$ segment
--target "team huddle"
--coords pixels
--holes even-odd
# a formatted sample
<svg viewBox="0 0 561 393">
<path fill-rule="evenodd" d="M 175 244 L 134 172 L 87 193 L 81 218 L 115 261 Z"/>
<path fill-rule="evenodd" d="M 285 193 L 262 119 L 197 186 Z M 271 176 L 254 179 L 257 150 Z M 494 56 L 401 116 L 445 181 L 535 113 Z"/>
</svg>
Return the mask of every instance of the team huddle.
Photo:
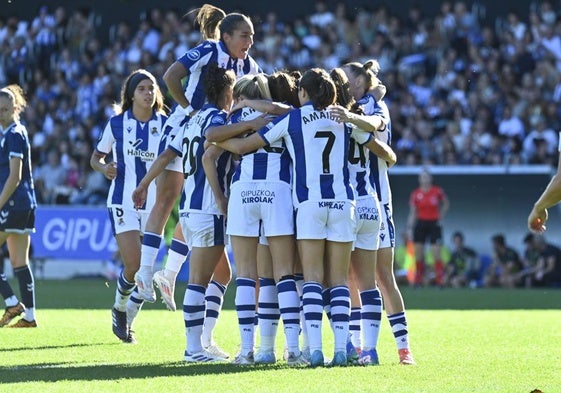
<svg viewBox="0 0 561 393">
<path fill-rule="evenodd" d="M 383 310 L 382 297 L 395 339 L 401 364 L 415 364 L 410 351 L 403 301 L 393 275 L 394 230 L 388 170 L 397 160 L 391 146 L 391 120 L 384 101 L 385 87 L 378 78 L 379 65 L 375 60 L 348 63 L 329 71 L 318 68 L 297 72 L 264 73 L 248 53 L 253 43 L 253 25 L 246 15 L 225 12 L 208 4 L 199 9 L 196 20 L 200 24 L 203 41 L 182 56 L 168 68 L 162 78 L 177 105 L 168 117 L 164 111 L 163 96 L 153 75 L 144 69 L 131 72 L 122 86 L 120 103 L 102 133 L 91 159 L 91 166 L 112 181 L 107 200 L 111 222 L 124 266 L 119 278 L 112 313 L 112 331 L 122 342 L 135 343 L 133 323 L 144 301 L 155 302 L 157 286 L 168 309 L 175 311 L 175 279 L 189 251 L 189 278 L 182 305 L 187 341 L 184 356 L 185 362 L 219 362 L 231 359 L 215 342 L 212 334 L 221 309 L 223 297 L 232 275 L 225 246 L 229 240 L 236 264 L 236 305 L 241 343 L 239 352 L 230 362 L 243 365 L 276 363 L 274 347 L 279 319 L 282 319 L 285 338 L 284 358 L 289 366 L 344 366 L 348 364 L 375 365 L 379 363 L 376 349 Z M 152 271 L 162 240 L 164 227 L 179 197 L 179 218 L 163 271 Z M 322 320 L 325 312 L 333 330 L 334 352 L 330 361 L 326 361 L 322 343 Z M 255 348 L 257 325 L 260 349 Z"/>
</svg>

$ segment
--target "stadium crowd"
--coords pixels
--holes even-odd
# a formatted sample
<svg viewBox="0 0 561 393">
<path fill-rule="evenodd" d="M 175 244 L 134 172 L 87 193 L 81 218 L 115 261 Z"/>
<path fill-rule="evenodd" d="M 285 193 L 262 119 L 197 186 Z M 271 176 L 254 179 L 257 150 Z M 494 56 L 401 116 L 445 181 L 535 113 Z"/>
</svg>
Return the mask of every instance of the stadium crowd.
<svg viewBox="0 0 561 393">
<path fill-rule="evenodd" d="M 405 19 L 391 14 L 386 6 L 353 8 L 341 1 L 331 10 L 325 2 L 317 1 L 316 12 L 307 17 L 290 21 L 280 20 L 274 12 L 254 17 L 256 34 L 252 54 L 266 72 L 282 69 L 305 69 L 315 65 L 330 69 L 349 60 L 363 61 L 375 57 L 381 65 L 381 77 L 388 88 L 387 100 L 392 114 L 394 148 L 398 155 L 398 165 L 465 165 L 556 164 L 557 131 L 561 129 L 559 107 L 561 98 L 561 26 L 558 11 L 549 0 L 532 5 L 524 17 L 513 10 L 497 17 L 492 25 L 484 24 L 476 8 L 470 10 L 464 2 L 443 2 L 438 15 L 425 15 L 421 7 L 411 7 Z M 27 20 L 14 17 L 0 17 L 0 84 L 19 83 L 26 89 L 30 106 L 24 117 L 32 143 L 39 203 L 104 203 L 107 185 L 102 175 L 91 170 L 88 163 L 93 144 L 112 111 L 112 104 L 117 100 L 120 80 L 134 69 L 145 68 L 158 77 L 179 57 L 201 39 L 192 15 L 183 19 L 184 11 L 155 8 L 141 13 L 136 25 L 124 21 L 110 27 L 108 44 L 104 44 L 97 27 L 97 15 L 90 9 L 51 9 L 43 5 L 34 18 Z"/>
</svg>

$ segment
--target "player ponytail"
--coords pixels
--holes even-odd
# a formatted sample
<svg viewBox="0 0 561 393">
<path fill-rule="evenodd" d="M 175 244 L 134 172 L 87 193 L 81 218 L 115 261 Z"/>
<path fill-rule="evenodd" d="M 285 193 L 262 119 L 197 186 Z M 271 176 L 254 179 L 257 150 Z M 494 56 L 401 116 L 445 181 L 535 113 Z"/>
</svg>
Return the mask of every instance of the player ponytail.
<svg viewBox="0 0 561 393">
<path fill-rule="evenodd" d="M 298 82 L 302 75 L 299 71 L 293 71 L 289 73 L 281 71 L 277 71 L 267 77 L 269 87 L 273 101 L 285 103 L 294 107 L 300 107 L 300 104 L 298 96 Z"/>
<path fill-rule="evenodd" d="M 330 73 L 331 78 L 335 84 L 337 96 L 337 104 L 349 109 L 351 108 L 355 101 L 351 93 L 349 80 L 344 72 L 341 68 L 333 68 Z"/>
<path fill-rule="evenodd" d="M 221 9 L 209 4 L 204 4 L 203 6 L 187 13 L 184 17 L 196 12 L 195 22 L 199 25 L 199 29 L 203 40 L 219 40 L 220 36 L 218 26 L 227 14 Z"/>
<path fill-rule="evenodd" d="M 312 68 L 304 73 L 300 81 L 300 87 L 306 91 L 313 105 L 315 110 L 322 110 L 336 102 L 336 88 L 334 83 L 328 73 L 324 70 L 320 68 Z"/>
<path fill-rule="evenodd" d="M 380 69 L 379 64 L 377 60 L 372 59 L 362 64 L 357 62 L 353 62 L 345 64 L 343 68 L 349 71 L 357 79 L 361 78 L 364 85 L 364 94 L 373 88 L 377 83 L 377 76 Z"/>
</svg>

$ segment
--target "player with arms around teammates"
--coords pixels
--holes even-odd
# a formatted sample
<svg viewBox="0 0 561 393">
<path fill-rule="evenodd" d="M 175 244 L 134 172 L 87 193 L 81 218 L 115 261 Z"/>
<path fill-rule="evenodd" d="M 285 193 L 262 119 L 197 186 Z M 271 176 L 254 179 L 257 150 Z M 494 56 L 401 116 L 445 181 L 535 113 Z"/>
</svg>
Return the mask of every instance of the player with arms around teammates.
<svg viewBox="0 0 561 393">
<path fill-rule="evenodd" d="M 388 145 L 377 138 L 372 138 L 365 146 L 351 138 L 349 157 L 349 168 L 351 183 L 355 189 L 357 220 L 357 232 L 351 259 L 349 285 L 351 292 L 351 318 L 350 322 L 351 340 L 347 345 L 347 357 L 350 363 L 358 362 L 363 365 L 378 365 L 378 358 L 376 348 L 378 339 L 382 306 L 380 294 L 376 284 L 376 274 L 377 254 L 381 224 L 380 217 L 380 206 L 375 184 L 370 172 L 370 160 L 380 158 L 392 165 L 396 163 L 396 155 Z M 336 68 L 331 71 L 331 75 L 338 89 L 338 103 L 342 106 L 333 108 L 332 112 L 342 121 L 348 122 L 366 131 L 374 132 L 387 125 L 382 113 L 366 116 L 362 114 L 362 109 L 357 105 L 351 92 L 348 78 L 342 68 Z M 364 346 L 361 341 L 361 321 L 364 338 Z M 373 84 L 380 81 L 373 77 Z"/>
<path fill-rule="evenodd" d="M 256 62 L 247 54 L 253 43 L 254 28 L 251 21 L 247 16 L 237 13 L 226 14 L 220 9 L 205 3 L 198 11 L 197 18 L 204 41 L 186 53 L 170 66 L 164 75 L 164 80 L 177 105 L 166 125 L 165 134 L 160 147 L 160 154 L 192 115 L 204 105 L 206 98 L 202 81 L 210 63 L 217 63 L 220 68 L 233 70 L 237 77 L 247 74 L 257 74 L 260 70 Z M 141 289 L 140 295 L 147 300 L 154 301 L 155 295 L 152 283 L 153 267 L 161 242 L 164 226 L 183 185 L 183 177 L 181 161 L 175 158 L 157 179 L 157 201 L 148 221 L 142 249 L 141 268 L 136 278 L 137 283 Z M 221 356 L 228 356 L 212 343 L 212 331 L 220 311 L 223 295 L 232 276 L 227 256 L 225 252 L 221 257 L 212 281 L 208 287 L 207 299 L 210 305 L 205 323 L 204 344 L 210 350 Z M 168 308 L 174 311 L 176 307 L 174 298 L 175 280 L 188 251 L 178 223 L 175 230 L 165 269 L 154 274 L 154 279 Z M 186 76 L 187 80 L 183 87 L 182 81 Z"/>
<path fill-rule="evenodd" d="M 241 341 L 240 353 L 235 359 L 235 364 L 244 365 L 256 363 L 276 363 L 274 348 L 276 332 L 273 321 L 278 322 L 279 307 L 282 316 L 287 346 L 287 362 L 289 366 L 305 365 L 299 349 L 299 298 L 293 274 L 293 265 L 296 248 L 294 237 L 291 178 L 291 159 L 281 139 L 270 145 L 242 156 L 241 161 L 232 179 L 231 193 L 228 205 L 229 218 L 227 232 L 231 238 L 236 264 L 237 279 L 236 303 Z M 271 100 L 283 101 L 295 91 L 291 75 L 284 73 L 274 78 L 285 78 L 284 89 L 269 89 L 269 78 L 262 74 L 253 77 L 246 76 L 239 79 L 234 89 L 235 102 L 250 101 L 256 106 L 271 107 L 266 111 L 287 112 L 292 107 Z M 248 106 L 232 113 L 230 124 L 208 130 L 208 141 L 218 142 L 262 128 L 255 126 L 255 121 L 263 118 L 262 112 Z M 261 232 L 266 237 L 272 260 L 272 273 L 262 278 L 257 265 L 264 267 L 258 245 Z M 256 280 L 259 272 L 259 324 L 261 336 L 261 349 L 254 356 L 254 322 L 256 314 Z M 210 146 L 205 154 L 216 147 Z"/>
<path fill-rule="evenodd" d="M 20 86 L 16 85 L 11 85 L 0 89 L 0 125 L 3 132 L 0 139 L 0 246 L 7 242 L 10 260 L 14 273 L 18 280 L 22 303 L 17 299 L 4 273 L 0 277 L 0 292 L 6 304 L 6 309 L 0 321 L 0 327 L 7 326 L 11 328 L 30 328 L 37 327 L 35 316 L 35 301 L 34 280 L 29 264 L 30 233 L 34 231 L 36 200 L 32 175 L 30 151 L 30 144 L 26 128 L 20 121 L 19 116 L 27 104 Z M 23 312 L 24 316 L 14 324 L 8 324 Z"/>
<path fill-rule="evenodd" d="M 182 159 L 184 176 L 183 193 L 179 208 L 180 224 L 191 251 L 189 267 L 189 280 L 183 302 L 183 306 L 187 343 L 183 359 L 187 362 L 208 362 L 225 361 L 226 357 L 209 351 L 203 347 L 202 338 L 206 307 L 205 302 L 205 293 L 217 264 L 225 251 L 225 216 L 221 210 L 213 193 L 213 189 L 219 188 L 222 194 L 220 199 L 225 199 L 227 183 L 232 169 L 231 154 L 227 152 L 218 152 L 215 158 L 217 162 L 217 176 L 212 179 L 206 177 L 202 162 L 206 130 L 212 126 L 225 124 L 228 112 L 232 103 L 232 92 L 235 81 L 235 72 L 220 67 L 215 63 L 209 65 L 204 78 L 205 93 L 209 101 L 191 118 L 189 122 L 157 159 L 152 167 L 139 184 L 133 195 L 135 205 L 140 206 L 144 203 L 148 189 L 154 180 L 172 160 L 178 157 Z M 211 185 L 214 180 L 218 183 Z"/>
<path fill-rule="evenodd" d="M 304 73 L 299 82 L 299 97 L 302 107 L 289 112 L 270 129 L 264 129 L 244 139 L 232 139 L 219 143 L 219 146 L 238 154 L 243 154 L 270 144 L 279 139 L 284 140 L 292 160 L 293 191 L 292 198 L 296 213 L 297 245 L 304 272 L 303 305 L 311 355 L 310 362 L 312 367 L 324 365 L 322 341 L 322 299 L 323 281 L 330 288 L 332 317 L 335 343 L 335 352 L 332 364 L 338 366 L 347 365 L 346 346 L 349 324 L 350 298 L 347 280 L 352 243 L 355 236 L 354 194 L 349 180 L 348 165 L 349 144 L 352 130 L 348 125 L 335 121 L 329 112 L 329 106 L 335 102 L 336 88 L 328 74 L 323 69 L 315 68 Z"/>
<path fill-rule="evenodd" d="M 393 211 L 392 196 L 388 174 L 389 164 L 381 157 L 370 157 L 370 173 L 376 188 L 380 203 L 381 211 L 380 243 L 377 251 L 376 274 L 376 279 L 384 300 L 387 315 L 397 345 L 400 364 L 407 365 L 415 364 L 409 347 L 408 328 L 403 299 L 396 282 L 393 268 L 395 243 L 395 228 L 393 220 Z M 379 64 L 374 60 L 369 60 L 363 64 L 356 62 L 347 63 L 342 67 L 349 79 L 352 93 L 357 102 L 363 109 L 364 115 L 373 115 L 381 112 L 385 119 L 386 126 L 375 132 L 376 137 L 391 146 L 391 122 L 389 110 L 383 99 L 387 88 L 381 83 L 374 83 L 373 76 L 378 78 Z M 381 316 L 377 322 L 380 323 Z"/>
<path fill-rule="evenodd" d="M 158 147 L 164 124 L 167 118 L 164 113 L 163 96 L 154 76 L 146 70 L 141 69 L 132 72 L 126 79 L 122 87 L 120 104 L 116 106 L 117 115 L 110 118 L 101 135 L 90 160 L 93 169 L 103 173 L 111 182 L 107 200 L 110 219 L 124 267 L 118 279 L 114 305 L 112 309 L 113 333 L 124 342 L 135 342 L 131 329 L 132 323 L 144 301 L 135 293 L 134 277 L 140 266 L 141 238 L 149 213 L 155 202 L 155 186 L 150 188 L 145 203 L 137 206 L 133 205 L 130 196 L 157 156 Z M 111 154 L 114 162 L 106 162 L 106 156 Z"/>
</svg>

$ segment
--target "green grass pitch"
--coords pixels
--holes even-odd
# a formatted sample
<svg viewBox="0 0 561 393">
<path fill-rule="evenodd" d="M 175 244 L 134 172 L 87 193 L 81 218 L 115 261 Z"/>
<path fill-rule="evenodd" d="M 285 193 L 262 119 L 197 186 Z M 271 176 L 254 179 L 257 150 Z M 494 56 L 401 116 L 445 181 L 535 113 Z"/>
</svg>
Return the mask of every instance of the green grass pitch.
<svg viewBox="0 0 561 393">
<path fill-rule="evenodd" d="M 73 392 L 77 393 L 102 392 L 358 392 L 529 392 L 537 388 L 546 393 L 561 392 L 561 290 L 472 290 L 404 289 L 412 350 L 418 364 L 412 367 L 399 366 L 394 342 L 387 320 L 383 320 L 378 350 L 381 364 L 376 367 L 289 369 L 281 360 L 274 366 L 239 367 L 228 364 L 187 365 L 182 362 L 185 340 L 183 320 L 180 310 L 174 313 L 164 310 L 163 304 L 146 304 L 135 322 L 138 345 L 123 345 L 112 335 L 110 309 L 113 299 L 115 283 L 107 283 L 103 280 L 71 280 L 63 281 L 37 280 L 36 285 L 38 305 L 37 318 L 40 327 L 36 329 L 0 329 L 0 392 Z M 234 356 L 239 342 L 232 287 L 227 294 L 224 311 L 217 325 L 214 339 Z M 324 325 L 326 355 L 330 354 L 332 337 L 328 327 Z M 281 325 L 276 353 L 281 357 L 283 345 Z M 179 305 L 185 284 L 179 282 L 176 296 Z"/>
</svg>

